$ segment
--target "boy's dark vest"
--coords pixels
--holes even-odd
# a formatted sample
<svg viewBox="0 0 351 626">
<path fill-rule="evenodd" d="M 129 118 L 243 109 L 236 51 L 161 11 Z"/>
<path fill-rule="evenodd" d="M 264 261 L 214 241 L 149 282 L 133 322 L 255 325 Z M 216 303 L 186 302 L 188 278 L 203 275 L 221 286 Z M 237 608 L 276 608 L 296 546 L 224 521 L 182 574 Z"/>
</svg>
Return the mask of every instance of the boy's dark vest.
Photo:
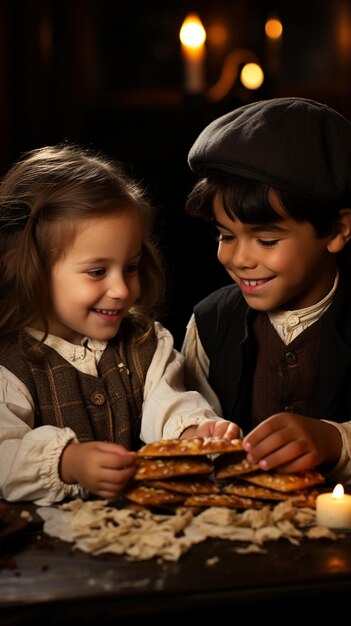
<svg viewBox="0 0 351 626">
<path fill-rule="evenodd" d="M 347 274 L 341 272 L 339 285 L 332 304 L 319 321 L 308 328 L 289 345 L 285 346 L 268 320 L 264 316 L 249 308 L 238 287 L 233 285 L 223 287 L 208 296 L 194 307 L 194 312 L 200 340 L 209 359 L 209 382 L 218 397 L 222 407 L 224 417 L 238 423 L 245 433 L 250 431 L 254 424 L 266 418 L 268 413 L 292 409 L 298 412 L 306 410 L 304 414 L 339 422 L 347 421 L 351 414 L 351 283 L 348 270 Z M 282 375 L 290 387 L 290 393 L 282 381 Z M 259 325 L 258 316 L 264 321 L 264 326 Z"/>
<path fill-rule="evenodd" d="M 288 345 L 284 343 L 272 325 L 266 313 L 259 313 L 255 319 L 253 326 L 257 350 L 256 363 L 253 377 L 251 414 L 252 424 L 254 426 L 271 415 L 284 411 L 294 412 L 316 418 L 315 395 L 316 383 L 320 353 L 320 320 L 309 326 Z"/>
<path fill-rule="evenodd" d="M 1 353 L 1 363 L 18 377 L 28 388 L 35 404 L 35 426 L 49 425 L 72 428 L 80 442 L 95 440 L 115 442 L 122 444 L 128 449 L 136 449 L 141 446 L 139 439 L 145 378 L 157 345 L 156 335 L 152 332 L 144 342 L 135 345 L 135 341 L 119 339 L 118 346 L 111 342 L 105 350 L 97 367 L 98 377 L 80 372 L 54 350 L 45 344 L 41 346 L 40 351 L 46 357 L 36 364 L 24 358 L 14 343 Z M 36 343 L 30 338 L 30 343 Z"/>
</svg>

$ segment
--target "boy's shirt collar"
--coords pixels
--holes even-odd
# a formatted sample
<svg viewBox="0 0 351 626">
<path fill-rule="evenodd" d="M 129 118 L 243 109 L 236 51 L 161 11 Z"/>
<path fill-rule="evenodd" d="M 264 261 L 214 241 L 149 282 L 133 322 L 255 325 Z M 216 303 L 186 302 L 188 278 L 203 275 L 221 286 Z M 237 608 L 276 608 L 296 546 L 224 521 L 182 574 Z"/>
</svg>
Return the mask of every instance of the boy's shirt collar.
<svg viewBox="0 0 351 626">
<path fill-rule="evenodd" d="M 332 303 L 339 280 L 339 272 L 337 272 L 333 286 L 329 293 L 319 302 L 303 309 L 286 311 L 281 309 L 277 309 L 267 313 L 272 324 L 283 341 L 288 345 L 297 336 L 310 325 L 320 319 L 321 317 Z"/>
</svg>

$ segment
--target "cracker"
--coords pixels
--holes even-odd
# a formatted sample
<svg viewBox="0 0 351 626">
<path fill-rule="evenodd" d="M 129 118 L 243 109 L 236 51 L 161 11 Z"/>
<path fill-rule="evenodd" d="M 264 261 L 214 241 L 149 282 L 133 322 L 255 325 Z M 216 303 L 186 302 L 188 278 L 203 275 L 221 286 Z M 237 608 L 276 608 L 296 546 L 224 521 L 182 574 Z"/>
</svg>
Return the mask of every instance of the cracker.
<svg viewBox="0 0 351 626">
<path fill-rule="evenodd" d="M 304 472 L 286 474 L 273 471 L 267 472 L 259 472 L 243 476 L 243 480 L 244 480 L 257 485 L 281 492 L 291 492 L 308 488 L 317 484 L 323 483 L 325 479 L 319 472 L 312 470 L 308 470 Z"/>
<path fill-rule="evenodd" d="M 185 498 L 184 494 L 180 494 L 162 489 L 157 489 L 143 485 L 132 487 L 125 492 L 124 496 L 129 500 L 136 503 L 148 506 L 154 506 L 166 504 L 182 503 Z"/>
<path fill-rule="evenodd" d="M 161 479 L 179 476 L 188 475 L 204 474 L 209 475 L 213 470 L 213 463 L 205 456 L 200 458 L 186 457 L 179 458 L 175 457 L 161 458 L 141 458 L 137 459 L 136 470 L 134 477 L 135 480 L 140 480 Z"/>
<path fill-rule="evenodd" d="M 314 509 L 316 508 L 316 499 L 320 492 L 319 491 L 307 488 L 307 489 L 299 491 L 294 492 L 290 492 L 287 494 L 292 501 L 294 506 L 300 508 L 304 507 L 308 507 Z"/>
<path fill-rule="evenodd" d="M 246 456 L 246 452 L 239 453 L 233 454 L 228 454 L 218 457 L 215 461 L 215 475 L 217 479 L 226 478 L 234 476 L 237 476 L 251 472 L 255 472 L 259 468 L 259 464 L 253 464 L 248 462 Z"/>
<path fill-rule="evenodd" d="M 155 480 L 147 482 L 148 485 L 156 488 L 160 488 L 184 494 L 198 494 L 219 493 L 220 489 L 212 480 L 204 478 L 205 479 L 195 480 L 186 477 L 178 480 L 168 479 L 170 480 Z"/>
<path fill-rule="evenodd" d="M 234 495 L 225 494 L 221 493 L 222 494 L 210 494 L 194 495 L 187 497 L 183 503 L 184 506 L 207 507 L 219 507 L 247 509 L 259 509 L 262 507 L 262 503 L 249 498 L 245 498 Z"/>
<path fill-rule="evenodd" d="M 243 450 L 242 442 L 239 438 L 230 440 L 217 437 L 197 437 L 189 439 L 167 439 L 149 443 L 138 450 L 137 455 L 144 457 L 187 456 L 198 455 L 219 454 L 233 452 L 238 452 Z"/>
<path fill-rule="evenodd" d="M 289 495 L 271 490 L 263 487 L 259 487 L 254 484 L 247 484 L 237 481 L 239 482 L 232 482 L 222 488 L 223 493 L 229 494 L 256 499 L 269 500 L 277 500 L 282 501 L 290 497 Z"/>
</svg>

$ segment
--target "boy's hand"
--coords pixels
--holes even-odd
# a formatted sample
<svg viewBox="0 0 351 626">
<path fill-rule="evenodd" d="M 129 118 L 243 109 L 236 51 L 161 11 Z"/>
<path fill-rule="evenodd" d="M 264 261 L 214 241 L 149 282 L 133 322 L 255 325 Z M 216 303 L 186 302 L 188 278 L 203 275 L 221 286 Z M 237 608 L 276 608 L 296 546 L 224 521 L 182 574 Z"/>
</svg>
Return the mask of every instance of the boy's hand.
<svg viewBox="0 0 351 626">
<path fill-rule="evenodd" d="M 332 467 L 336 465 L 340 457 L 342 444 L 340 433 L 335 426 L 320 419 L 308 417 L 293 413 L 284 412 L 273 415 L 254 428 L 243 440 L 243 445 L 247 453 L 247 460 L 251 463 L 259 463 L 262 470 L 270 470 L 277 467 L 282 472 L 295 472 L 308 470 L 322 464 L 328 465 Z"/>
</svg>

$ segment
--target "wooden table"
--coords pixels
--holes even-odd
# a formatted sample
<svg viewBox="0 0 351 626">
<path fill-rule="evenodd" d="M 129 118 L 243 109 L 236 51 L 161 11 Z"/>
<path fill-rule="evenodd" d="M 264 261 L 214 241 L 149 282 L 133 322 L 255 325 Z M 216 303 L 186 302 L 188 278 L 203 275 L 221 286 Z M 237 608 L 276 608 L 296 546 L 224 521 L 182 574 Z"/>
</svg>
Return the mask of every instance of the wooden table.
<svg viewBox="0 0 351 626">
<path fill-rule="evenodd" d="M 234 542 L 219 540 L 208 540 L 191 548 L 178 562 L 128 561 L 125 557 L 106 555 L 97 557 L 72 549 L 71 544 L 44 535 L 41 531 L 41 523 L 34 522 L 4 546 L 0 555 L 0 626 L 19 626 L 41 622 L 48 625 L 119 624 L 124 620 L 131 624 L 167 624 L 171 617 L 184 621 L 213 620 L 223 619 L 223 613 L 232 614 L 234 624 L 239 616 L 251 623 L 253 619 L 269 618 L 269 623 L 278 623 L 294 617 L 303 625 L 306 608 L 325 617 L 329 614 L 335 618 L 351 605 L 351 534 L 337 541 L 323 540 L 304 540 L 299 546 L 291 545 L 286 539 L 265 544 L 266 554 L 239 554 L 234 551 Z M 11 505 L 14 513 L 24 509 L 35 511 L 34 505 Z M 206 562 L 213 557 L 218 557 L 218 562 L 210 565 Z"/>
</svg>

